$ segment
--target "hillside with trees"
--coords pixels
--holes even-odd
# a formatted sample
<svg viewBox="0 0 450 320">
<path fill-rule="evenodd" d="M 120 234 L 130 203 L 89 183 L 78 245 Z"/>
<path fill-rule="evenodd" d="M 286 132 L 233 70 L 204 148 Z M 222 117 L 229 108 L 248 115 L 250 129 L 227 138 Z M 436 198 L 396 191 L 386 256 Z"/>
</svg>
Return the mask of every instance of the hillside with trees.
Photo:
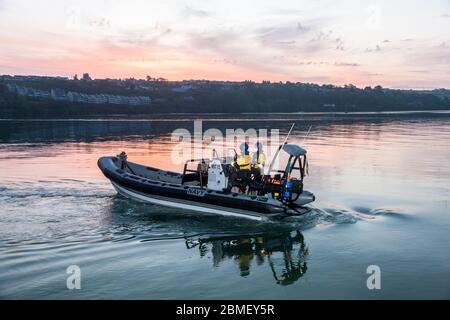
<svg viewBox="0 0 450 320">
<path fill-rule="evenodd" d="M 156 79 L 149 77 L 145 80 L 127 79 L 123 80 L 109 79 L 92 80 L 86 73 L 79 81 L 77 77 L 72 80 L 59 78 L 19 77 L 4 76 L 0 78 L 0 118 L 58 117 L 125 116 L 176 113 L 255 113 L 278 112 L 364 112 L 422 110 L 450 110 L 450 90 L 442 89 L 425 91 L 386 89 L 379 86 L 374 87 L 358 88 L 352 85 L 340 87 L 332 85 L 320 85 L 305 83 L 271 83 L 267 81 L 259 83 L 249 81 L 241 82 L 232 82 L 197 80 L 175 82 L 160 78 Z M 57 101 L 50 98 L 41 98 L 10 91 L 11 84 L 38 90 L 56 90 L 89 94 L 103 94 L 127 96 L 150 96 L 152 101 L 147 105 L 123 105 L 78 103 L 67 101 Z"/>
</svg>

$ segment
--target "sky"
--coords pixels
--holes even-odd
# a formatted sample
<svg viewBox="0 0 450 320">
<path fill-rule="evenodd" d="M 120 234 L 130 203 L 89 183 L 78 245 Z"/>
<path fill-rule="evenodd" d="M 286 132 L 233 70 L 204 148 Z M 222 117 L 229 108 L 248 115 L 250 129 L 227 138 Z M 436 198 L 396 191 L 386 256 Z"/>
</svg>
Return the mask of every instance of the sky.
<svg viewBox="0 0 450 320">
<path fill-rule="evenodd" d="M 384 87 L 425 89 L 450 88 L 450 0 L 368 1 L 285 0 L 281 1 L 251 0 L 204 1 L 104 0 L 0 0 L 0 74 L 43 75 L 71 76 L 87 72 L 94 78 L 163 77 L 170 80 L 199 79 L 241 81 L 246 80 L 293 81 L 341 85 L 352 83 L 359 87 L 380 85 Z"/>
</svg>

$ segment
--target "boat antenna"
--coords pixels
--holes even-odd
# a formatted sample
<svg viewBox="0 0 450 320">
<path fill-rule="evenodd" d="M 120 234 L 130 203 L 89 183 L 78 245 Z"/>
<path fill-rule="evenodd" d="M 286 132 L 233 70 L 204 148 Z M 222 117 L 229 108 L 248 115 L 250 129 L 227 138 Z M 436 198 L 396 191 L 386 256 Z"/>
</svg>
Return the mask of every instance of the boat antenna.
<svg viewBox="0 0 450 320">
<path fill-rule="evenodd" d="M 303 140 L 302 144 L 304 144 L 306 140 L 309 135 L 310 132 L 312 128 L 312 125 L 310 125 L 308 130 Z"/>
<path fill-rule="evenodd" d="M 312 125 L 310 125 L 308 130 L 304 137 L 303 142 L 302 140 L 302 145 L 304 145 L 306 140 L 309 135 L 310 132 L 312 128 Z M 304 167 L 306 168 L 306 173 L 309 177 L 309 168 L 308 170 L 309 166 L 308 160 L 305 156 L 305 163 Z"/>
<path fill-rule="evenodd" d="M 288 139 L 295 125 L 295 122 L 294 122 L 291 127 L 284 141 L 279 147 L 274 156 L 271 162 L 268 170 L 268 174 L 270 174 L 272 171 L 273 166 L 275 161 L 277 158 L 280 151 L 287 142 Z"/>
<path fill-rule="evenodd" d="M 217 151 L 215 148 L 212 150 L 213 154 L 213 158 L 219 159 L 219 156 Z"/>
</svg>

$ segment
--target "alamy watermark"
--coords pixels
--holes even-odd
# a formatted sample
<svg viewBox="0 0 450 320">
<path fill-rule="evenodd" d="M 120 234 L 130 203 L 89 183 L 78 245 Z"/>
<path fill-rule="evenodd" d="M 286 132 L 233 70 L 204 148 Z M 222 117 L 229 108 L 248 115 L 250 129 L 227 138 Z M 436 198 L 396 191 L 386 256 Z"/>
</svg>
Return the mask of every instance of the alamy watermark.
<svg viewBox="0 0 450 320">
<path fill-rule="evenodd" d="M 377 30 L 381 30 L 383 21 L 382 16 L 382 8 L 378 5 L 370 5 L 367 9 L 368 16 L 366 22 L 367 29 L 374 31 Z"/>
<path fill-rule="evenodd" d="M 70 275 L 67 278 L 66 283 L 67 289 L 72 290 L 77 290 L 81 289 L 81 268 L 77 265 L 71 265 L 66 269 L 66 273 Z"/>
<path fill-rule="evenodd" d="M 371 290 L 376 290 L 374 289 L 380 290 L 381 288 L 381 270 L 379 266 L 377 265 L 369 265 L 366 270 L 366 273 L 370 275 L 367 279 L 366 284 L 368 289 Z"/>
<path fill-rule="evenodd" d="M 184 128 L 180 128 L 173 131 L 171 137 L 171 141 L 175 144 L 171 153 L 171 160 L 173 164 L 180 165 L 191 159 L 207 159 L 212 157 L 214 152 L 216 157 L 232 159 L 242 143 L 246 143 L 253 149 L 257 142 L 264 146 L 264 151 L 268 159 L 272 157 L 276 152 L 280 143 L 279 129 L 257 129 L 253 128 L 243 129 L 225 129 L 225 131 L 215 128 L 210 128 L 203 132 L 203 124 L 201 120 L 194 121 L 194 133 Z"/>
</svg>

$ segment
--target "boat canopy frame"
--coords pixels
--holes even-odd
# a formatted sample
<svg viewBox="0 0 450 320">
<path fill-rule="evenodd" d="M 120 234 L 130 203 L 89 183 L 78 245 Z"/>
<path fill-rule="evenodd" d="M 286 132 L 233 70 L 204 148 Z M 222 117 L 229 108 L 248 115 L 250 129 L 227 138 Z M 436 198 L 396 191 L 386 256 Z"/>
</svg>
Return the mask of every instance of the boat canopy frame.
<svg viewBox="0 0 450 320">
<path fill-rule="evenodd" d="M 292 175 L 293 170 L 299 170 L 300 176 L 300 181 L 304 179 L 305 175 L 307 160 L 307 151 L 299 146 L 294 144 L 286 144 L 282 146 L 282 150 L 286 152 L 289 156 L 289 157 L 284 170 L 279 170 L 281 169 L 275 170 L 273 169 L 267 173 L 270 175 L 273 172 L 275 172 L 282 175 L 280 180 L 285 180 Z"/>
</svg>

